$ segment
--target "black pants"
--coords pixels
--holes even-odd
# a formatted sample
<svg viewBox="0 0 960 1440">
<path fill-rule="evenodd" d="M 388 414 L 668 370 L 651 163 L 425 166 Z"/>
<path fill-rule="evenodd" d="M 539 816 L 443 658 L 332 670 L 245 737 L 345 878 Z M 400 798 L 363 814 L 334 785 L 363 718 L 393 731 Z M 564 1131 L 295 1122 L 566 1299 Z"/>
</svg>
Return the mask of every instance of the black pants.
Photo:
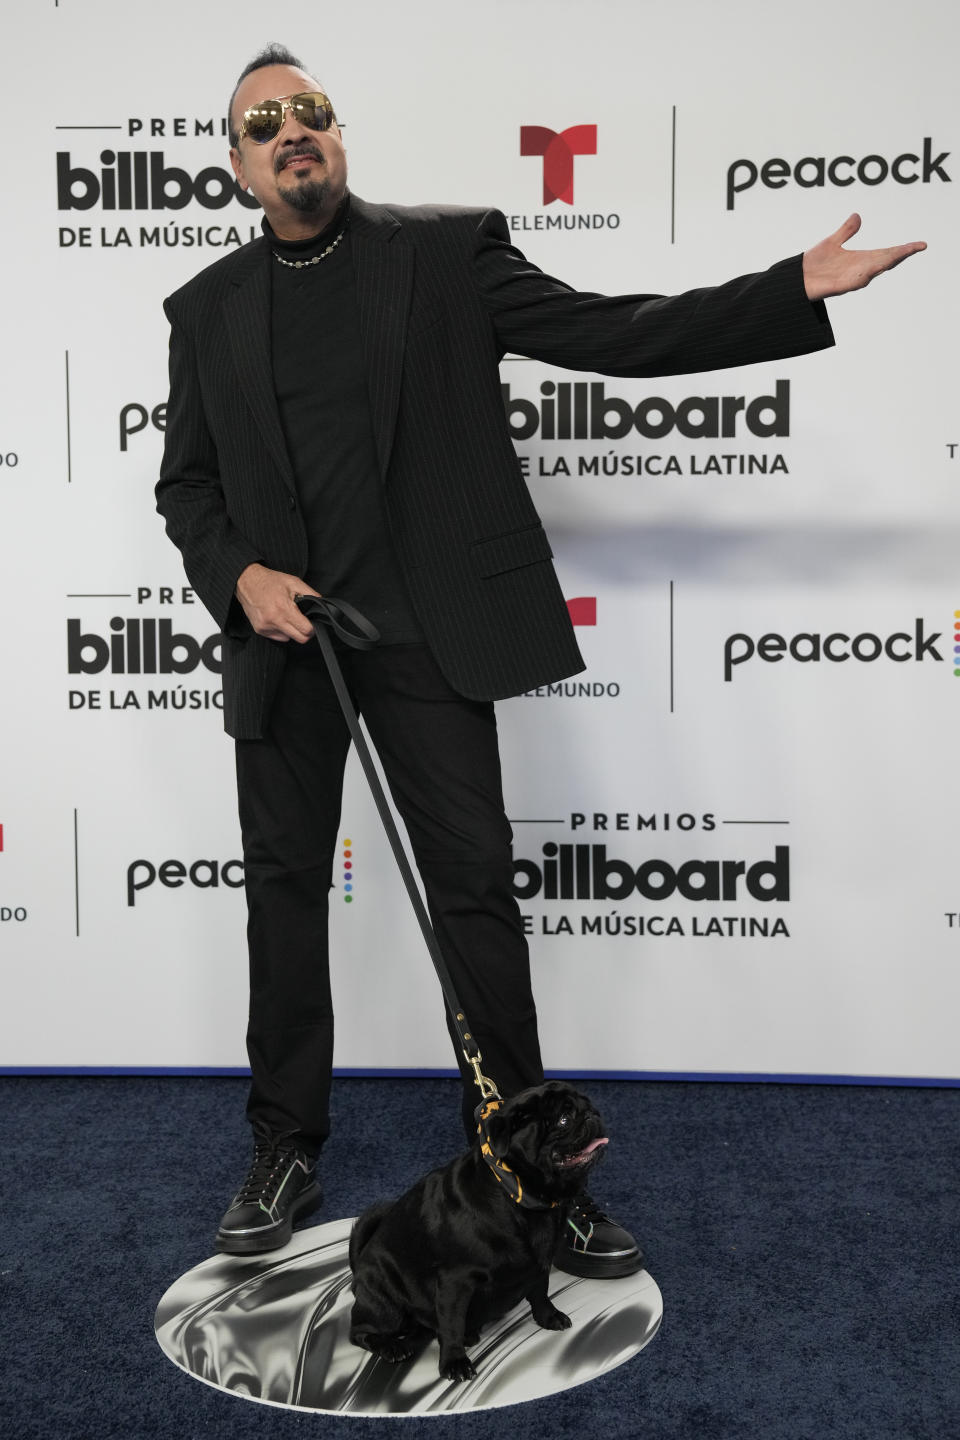
<svg viewBox="0 0 960 1440">
<path fill-rule="evenodd" d="M 513 890 L 511 831 L 504 813 L 494 705 L 467 700 L 450 689 L 425 646 L 408 644 L 363 652 L 339 651 L 345 678 L 377 750 L 395 803 L 405 823 L 442 953 L 482 1052 L 484 1069 L 506 1095 L 543 1080 L 527 947 Z M 245 864 L 250 965 L 250 1008 L 247 1041 L 252 1078 L 247 1114 L 255 1127 L 274 1136 L 292 1134 L 306 1150 L 317 1153 L 328 1133 L 333 1030 L 327 939 L 328 900 L 339 827 L 343 774 L 350 738 L 318 644 L 289 644 L 286 668 L 265 739 L 237 741 L 238 794 Z M 464 1125 L 472 1136 L 472 1112 L 481 1095 L 455 1041 L 454 1050 L 464 1079 Z M 376 1003 L 377 971 L 390 957 L 364 956 L 371 1005 Z"/>
</svg>

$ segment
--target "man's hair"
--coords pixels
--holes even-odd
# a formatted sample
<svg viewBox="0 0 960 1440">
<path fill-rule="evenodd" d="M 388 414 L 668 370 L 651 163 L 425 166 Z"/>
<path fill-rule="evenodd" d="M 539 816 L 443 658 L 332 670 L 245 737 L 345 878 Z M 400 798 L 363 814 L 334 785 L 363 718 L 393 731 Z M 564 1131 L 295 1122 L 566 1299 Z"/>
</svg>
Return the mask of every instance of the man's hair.
<svg viewBox="0 0 960 1440">
<path fill-rule="evenodd" d="M 295 56 L 284 46 L 274 41 L 267 45 L 248 63 L 239 76 L 231 94 L 228 109 L 228 128 L 231 147 L 235 147 L 238 139 L 238 129 L 234 126 L 232 110 L 238 89 L 248 75 L 261 68 L 278 65 L 299 69 L 309 74 L 302 61 Z"/>
</svg>

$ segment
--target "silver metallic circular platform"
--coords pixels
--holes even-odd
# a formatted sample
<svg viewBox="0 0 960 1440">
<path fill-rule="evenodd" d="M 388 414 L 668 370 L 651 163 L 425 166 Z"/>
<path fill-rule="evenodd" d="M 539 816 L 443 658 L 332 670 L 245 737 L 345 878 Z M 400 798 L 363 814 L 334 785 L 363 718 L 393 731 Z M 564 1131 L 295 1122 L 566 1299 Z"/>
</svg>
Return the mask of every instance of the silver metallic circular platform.
<svg viewBox="0 0 960 1440">
<path fill-rule="evenodd" d="M 478 1372 L 474 1380 L 454 1384 L 438 1375 L 438 1344 L 430 1340 L 412 1360 L 395 1366 L 350 1344 L 348 1333 L 352 1297 L 347 1249 L 352 1220 L 346 1219 L 296 1232 L 284 1250 L 257 1257 L 218 1256 L 205 1261 L 178 1279 L 160 1300 L 155 1317 L 156 1338 L 167 1356 L 193 1377 L 239 1397 L 298 1410 L 361 1415 L 439 1414 L 507 1405 L 567 1390 L 617 1367 L 641 1350 L 655 1336 L 662 1318 L 662 1296 L 648 1272 L 617 1280 L 583 1280 L 553 1271 L 550 1297 L 574 1322 L 564 1333 L 540 1330 L 525 1303 L 485 1330 L 470 1354 Z"/>
</svg>

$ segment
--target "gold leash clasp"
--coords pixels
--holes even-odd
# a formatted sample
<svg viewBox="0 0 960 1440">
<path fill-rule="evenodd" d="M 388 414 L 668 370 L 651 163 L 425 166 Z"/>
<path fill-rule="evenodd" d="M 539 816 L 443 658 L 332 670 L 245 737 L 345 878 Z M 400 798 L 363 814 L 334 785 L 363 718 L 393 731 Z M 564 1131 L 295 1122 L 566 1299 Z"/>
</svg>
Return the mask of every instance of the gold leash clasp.
<svg viewBox="0 0 960 1440">
<path fill-rule="evenodd" d="M 500 1099 L 500 1094 L 494 1082 L 483 1074 L 481 1067 L 482 1055 L 479 1050 L 472 1056 L 464 1046 L 462 1053 L 467 1062 L 473 1070 L 476 1084 L 480 1090 L 483 1102 L 493 1098 Z M 473 1038 L 469 1032 L 463 1034 L 462 1038 L 467 1041 Z"/>
</svg>

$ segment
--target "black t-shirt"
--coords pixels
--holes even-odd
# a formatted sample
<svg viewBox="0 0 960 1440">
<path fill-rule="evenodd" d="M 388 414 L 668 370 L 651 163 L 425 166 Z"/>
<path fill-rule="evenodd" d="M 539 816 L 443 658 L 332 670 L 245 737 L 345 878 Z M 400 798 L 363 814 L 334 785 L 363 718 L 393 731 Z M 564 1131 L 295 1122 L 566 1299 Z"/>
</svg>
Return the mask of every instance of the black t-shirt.
<svg viewBox="0 0 960 1440">
<path fill-rule="evenodd" d="M 308 536 L 309 556 L 305 579 L 320 592 L 348 600 L 377 626 L 384 644 L 411 643 L 422 638 L 406 592 L 390 538 L 372 429 L 358 317 L 348 217 L 344 211 L 319 235 L 303 242 L 280 241 L 265 220 L 262 228 L 272 244 L 272 360 L 275 393 Z M 335 248 L 314 264 L 296 268 L 276 260 L 306 261 L 326 250 L 345 224 L 344 234 Z"/>
</svg>

